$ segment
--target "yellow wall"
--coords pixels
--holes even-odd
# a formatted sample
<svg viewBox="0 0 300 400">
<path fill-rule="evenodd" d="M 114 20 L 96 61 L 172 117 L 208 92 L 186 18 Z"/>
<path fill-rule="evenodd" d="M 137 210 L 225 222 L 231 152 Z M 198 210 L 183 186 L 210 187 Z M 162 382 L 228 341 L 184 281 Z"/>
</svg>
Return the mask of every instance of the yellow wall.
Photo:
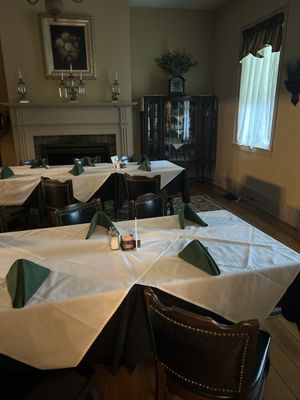
<svg viewBox="0 0 300 400">
<path fill-rule="evenodd" d="M 42 44 L 39 14 L 45 13 L 44 1 L 42 0 L 32 7 L 26 0 L 1 0 L 0 27 L 0 39 L 2 47 L 3 63 L 4 68 L 0 81 L 4 78 L 8 94 L 4 101 L 14 102 L 18 101 L 17 92 L 17 71 L 20 70 L 27 87 L 29 101 L 60 101 L 58 97 L 58 80 L 46 79 L 45 74 L 44 54 Z M 89 15 L 93 17 L 97 80 L 86 80 L 87 93 L 80 101 L 111 101 L 111 84 L 115 72 L 117 72 L 121 90 L 120 100 L 131 100 L 130 42 L 129 31 L 129 13 L 128 0 L 85 0 L 80 5 L 68 0 L 64 0 L 64 13 L 70 15 Z M 11 132 L 2 137 L 1 146 L 2 163 L 11 165 L 15 163 L 15 157 L 12 136 Z M 0 95 L 2 102 L 4 96 Z"/>
<path fill-rule="evenodd" d="M 7 132 L 1 131 L 0 134 L 0 166 L 4 162 L 8 165 L 13 165 L 15 160 L 14 153 L 15 153 L 12 133 L 9 127 Z M 0 42 L 0 102 L 7 102 L 8 98 L 6 83 L 5 79 L 4 68 L 3 55 L 1 45 L 1 40 Z M 0 112 L 4 113 L 8 112 L 7 111 L 6 107 L 0 106 Z"/>
<path fill-rule="evenodd" d="M 178 50 L 183 51 L 190 55 L 197 61 L 197 65 L 191 68 L 185 76 L 186 80 L 186 93 L 190 95 L 203 94 L 210 94 L 212 89 L 212 58 L 213 54 L 212 50 L 213 40 L 213 12 L 209 11 L 161 9 L 149 8 L 130 8 L 130 17 L 131 54 L 132 70 L 132 96 L 136 99 L 144 95 L 155 94 L 167 94 L 168 90 L 167 80 L 169 76 L 158 67 L 154 59 L 159 57 L 165 52 L 171 50 Z"/>
<path fill-rule="evenodd" d="M 218 145 L 217 154 L 216 183 L 240 195 L 244 194 L 258 204 L 293 225 L 300 227 L 300 136 L 299 132 L 300 116 L 300 103 L 295 108 L 290 101 L 290 94 L 286 89 L 283 83 L 285 78 L 283 68 L 280 73 L 279 99 L 275 125 L 273 151 L 266 154 L 243 151 L 233 145 L 232 141 L 234 133 L 236 105 L 238 86 L 238 55 L 241 31 L 246 25 L 253 23 L 286 5 L 286 0 L 232 0 L 219 10 L 216 22 L 217 31 L 217 56 L 215 66 L 215 91 L 219 97 Z M 289 57 L 295 55 L 300 56 L 299 43 L 299 28 L 300 2 L 296 0 L 290 0 L 288 10 L 286 39 L 283 51 L 283 61 Z"/>
<path fill-rule="evenodd" d="M 2 46 L 9 101 L 17 101 L 16 88 L 17 70 L 21 70 L 24 79 L 28 87 L 28 98 L 33 101 L 58 101 L 57 81 L 45 78 L 44 67 L 44 59 L 40 28 L 39 13 L 45 13 L 44 0 L 33 6 L 24 0 L 1 0 L 0 27 L 0 35 Z M 111 101 L 111 82 L 115 71 L 117 71 L 121 87 L 121 100 L 131 100 L 130 59 L 129 14 L 128 0 L 86 0 L 79 4 L 69 0 L 64 0 L 64 14 L 81 15 L 91 15 L 94 20 L 94 26 L 95 36 L 97 80 L 87 81 L 87 94 L 81 101 Z"/>
<path fill-rule="evenodd" d="M 180 50 L 190 55 L 197 61 L 197 65 L 191 68 L 185 75 L 186 80 L 185 84 L 186 94 L 190 95 L 205 94 L 212 94 L 213 78 L 213 47 L 214 12 L 208 11 L 164 9 L 146 8 L 130 8 L 130 19 L 132 94 L 133 100 L 139 101 L 143 95 L 168 94 L 168 75 L 157 66 L 155 59 L 159 57 L 166 51 Z M 135 108 L 133 115 L 136 153 L 140 152 L 140 120 L 139 109 Z"/>
</svg>

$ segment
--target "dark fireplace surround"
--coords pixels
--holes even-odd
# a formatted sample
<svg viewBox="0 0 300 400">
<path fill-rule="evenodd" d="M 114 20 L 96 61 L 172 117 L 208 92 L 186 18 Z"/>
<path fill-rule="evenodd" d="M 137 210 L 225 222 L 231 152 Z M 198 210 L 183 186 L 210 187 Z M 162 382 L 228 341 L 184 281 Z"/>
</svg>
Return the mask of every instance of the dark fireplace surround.
<svg viewBox="0 0 300 400">
<path fill-rule="evenodd" d="M 34 137 L 35 154 L 36 158 L 46 158 L 48 165 L 60 165 L 71 164 L 74 162 L 74 158 L 80 158 L 86 156 L 96 158 L 97 162 L 110 162 L 110 156 L 115 155 L 116 153 L 115 135 L 105 135 L 66 135 L 38 136 Z"/>
</svg>

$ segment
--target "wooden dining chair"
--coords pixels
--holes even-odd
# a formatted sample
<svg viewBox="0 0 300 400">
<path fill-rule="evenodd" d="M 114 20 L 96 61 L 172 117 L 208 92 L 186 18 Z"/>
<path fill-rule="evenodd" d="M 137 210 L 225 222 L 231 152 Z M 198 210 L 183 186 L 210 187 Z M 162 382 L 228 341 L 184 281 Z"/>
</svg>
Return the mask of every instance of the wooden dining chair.
<svg viewBox="0 0 300 400">
<path fill-rule="evenodd" d="M 96 212 L 102 209 L 102 207 L 100 199 L 94 199 L 89 202 L 85 203 L 80 202 L 69 205 L 62 208 L 51 211 L 51 216 L 52 224 L 55 226 L 72 225 L 76 224 L 89 223 Z"/>
<path fill-rule="evenodd" d="M 124 177 L 128 200 L 136 200 L 138 196 L 148 193 L 157 193 L 160 191 L 161 177 L 160 175 L 156 175 L 152 177 L 141 175 L 130 175 L 125 172 Z"/>
<path fill-rule="evenodd" d="M 31 227 L 31 210 L 27 207 L 21 205 L 19 206 L 0 206 L 0 232 L 6 232 L 11 230 L 15 230 L 30 229 Z"/>
<path fill-rule="evenodd" d="M 67 180 L 63 182 L 49 178 L 41 177 L 41 184 L 44 202 L 45 205 L 48 210 L 58 209 L 75 202 L 73 195 L 73 191 L 72 180 Z"/>
<path fill-rule="evenodd" d="M 142 195 L 138 196 L 136 200 L 130 200 L 128 204 L 129 216 L 130 220 L 135 218 L 139 219 L 148 218 L 158 217 L 167 215 L 167 200 L 165 192 L 155 193 L 149 193 Z"/>
<path fill-rule="evenodd" d="M 41 177 L 41 187 L 43 202 L 43 209 L 40 214 L 47 215 L 47 225 L 53 225 L 52 211 L 59 209 L 71 204 L 76 203 L 76 200 L 73 196 L 73 192 L 72 179 L 64 181 L 66 182 L 61 182 L 57 180 L 43 177 Z"/>
<path fill-rule="evenodd" d="M 127 195 L 128 200 L 136 200 L 138 196 L 149 193 L 155 193 L 155 194 L 160 192 L 161 180 L 161 175 L 155 175 L 152 177 L 141 175 L 130 175 L 125 173 L 124 176 L 125 184 Z M 167 196 L 167 207 L 170 211 L 170 214 L 174 214 L 173 199 L 172 197 Z"/>
<path fill-rule="evenodd" d="M 151 288 L 146 288 L 144 292 L 154 350 L 156 358 L 157 372 L 156 399 L 160 395 L 159 384 L 159 367 L 163 371 L 170 393 L 178 395 L 183 399 L 198 400 L 212 399 L 217 400 L 257 400 L 261 399 L 265 377 L 268 369 L 268 356 L 270 337 L 268 333 L 260 330 L 257 320 L 242 321 L 236 324 L 221 324 L 209 317 L 190 312 L 177 307 L 167 307 L 160 302 Z"/>
</svg>

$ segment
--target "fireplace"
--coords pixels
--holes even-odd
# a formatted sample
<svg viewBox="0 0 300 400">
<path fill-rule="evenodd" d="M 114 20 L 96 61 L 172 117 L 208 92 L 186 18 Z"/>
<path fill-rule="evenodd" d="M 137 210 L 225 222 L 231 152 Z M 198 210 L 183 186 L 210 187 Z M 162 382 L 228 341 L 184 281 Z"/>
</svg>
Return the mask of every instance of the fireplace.
<svg viewBox="0 0 300 400">
<path fill-rule="evenodd" d="M 50 144 L 41 145 L 41 157 L 47 159 L 47 165 L 60 165 L 71 164 L 74 162 L 74 158 L 81 158 L 85 156 L 90 157 L 97 160 L 95 162 L 109 162 L 110 160 L 109 144 L 87 145 L 86 146 L 73 144 L 56 145 Z"/>
<path fill-rule="evenodd" d="M 70 162 L 74 157 L 83 155 L 100 156 L 103 163 L 113 155 L 124 155 L 133 154 L 132 115 L 132 102 L 121 101 L 116 103 L 108 102 L 85 102 L 75 104 L 65 103 L 30 103 L 26 104 L 16 103 L 6 104 L 10 110 L 17 164 L 27 159 L 40 158 L 46 155 L 50 162 L 61 163 L 66 163 L 66 159 Z M 57 159 L 53 161 L 54 154 Z"/>
<path fill-rule="evenodd" d="M 87 156 L 94 158 L 96 157 L 102 161 L 98 162 L 110 162 L 110 156 L 115 155 L 116 153 L 116 139 L 114 134 L 104 134 L 102 135 L 62 135 L 40 136 L 35 136 L 34 140 L 35 158 L 46 158 L 49 165 L 59 165 L 72 164 L 75 157 L 76 158 Z"/>
</svg>

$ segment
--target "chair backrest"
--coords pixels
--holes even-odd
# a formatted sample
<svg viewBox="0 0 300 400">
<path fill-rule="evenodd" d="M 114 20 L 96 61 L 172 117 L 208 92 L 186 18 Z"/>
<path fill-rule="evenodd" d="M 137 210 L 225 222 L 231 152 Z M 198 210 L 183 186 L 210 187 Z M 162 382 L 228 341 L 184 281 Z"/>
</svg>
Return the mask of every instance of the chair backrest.
<svg viewBox="0 0 300 400">
<path fill-rule="evenodd" d="M 257 320 L 251 320 L 229 325 L 220 324 L 209 317 L 192 313 L 176 307 L 166 307 L 160 302 L 151 288 L 146 288 L 144 292 L 155 351 L 156 356 L 165 369 L 167 377 L 178 385 L 186 388 L 192 392 L 215 399 L 246 399 L 249 391 L 254 362 L 259 326 Z"/>
<path fill-rule="evenodd" d="M 29 220 L 31 223 L 32 217 L 31 219 L 30 211 L 23 206 L 0 206 L 0 232 L 4 232 L 8 231 L 12 229 L 17 230 L 29 229 Z"/>
<path fill-rule="evenodd" d="M 138 218 L 136 219 L 149 218 L 163 216 L 167 215 L 167 198 L 165 192 L 155 193 L 149 193 L 142 195 L 138 196 L 135 201 L 131 200 L 128 205 L 129 211 L 129 216 L 131 219 Z"/>
<path fill-rule="evenodd" d="M 148 193 L 158 193 L 160 189 L 161 175 L 156 175 L 152 177 L 148 177 L 143 175 L 129 175 L 125 173 L 124 175 L 125 183 L 127 194 L 129 200 L 135 200 L 140 195 Z"/>
<path fill-rule="evenodd" d="M 60 182 L 60 181 L 42 177 L 41 182 L 42 191 L 45 205 L 47 209 L 57 209 L 62 208 L 66 206 L 75 202 L 73 195 L 73 191 L 72 180 L 67 180 L 64 182 Z"/>
<path fill-rule="evenodd" d="M 89 223 L 96 212 L 102 209 L 101 203 L 99 199 L 93 199 L 92 201 L 85 203 L 75 203 L 67 206 L 61 209 L 51 211 L 51 219 L 54 226 L 70 225 L 86 223 Z"/>
<path fill-rule="evenodd" d="M 0 209 L 0 232 L 4 232 L 8 231 L 8 225 L 5 211 L 5 207 L 3 206 L 1 206 Z"/>
</svg>

